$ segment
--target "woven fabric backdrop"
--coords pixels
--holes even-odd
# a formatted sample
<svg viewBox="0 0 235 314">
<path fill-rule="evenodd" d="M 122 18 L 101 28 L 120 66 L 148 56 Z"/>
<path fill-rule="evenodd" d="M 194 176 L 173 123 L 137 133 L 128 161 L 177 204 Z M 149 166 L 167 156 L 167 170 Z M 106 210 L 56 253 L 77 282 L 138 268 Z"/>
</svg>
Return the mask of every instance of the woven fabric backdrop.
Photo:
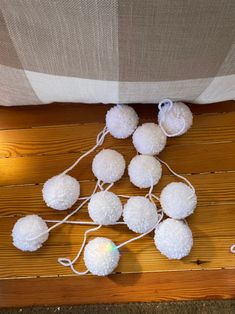
<svg viewBox="0 0 235 314">
<path fill-rule="evenodd" d="M 164 97 L 196 103 L 206 103 L 235 99 L 235 0 L 229 0 L 31 0 L 0 0 L 0 105 L 21 105 L 47 103 L 58 101 L 66 102 L 111 103 L 132 103 L 137 102 L 150 103 L 157 102 Z"/>
</svg>

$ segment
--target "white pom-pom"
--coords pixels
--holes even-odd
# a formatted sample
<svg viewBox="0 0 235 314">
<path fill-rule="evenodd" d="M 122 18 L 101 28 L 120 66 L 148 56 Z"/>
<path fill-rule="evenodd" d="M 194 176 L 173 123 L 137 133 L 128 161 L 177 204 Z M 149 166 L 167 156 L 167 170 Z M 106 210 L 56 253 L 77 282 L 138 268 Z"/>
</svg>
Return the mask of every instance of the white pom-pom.
<svg viewBox="0 0 235 314">
<path fill-rule="evenodd" d="M 102 237 L 97 237 L 89 242 L 86 246 L 84 252 L 84 261 L 87 268 L 93 275 L 106 276 L 112 273 L 114 269 L 118 266 L 118 263 L 120 258 L 120 254 L 118 249 L 114 243 L 110 239 Z"/>
<path fill-rule="evenodd" d="M 190 127 L 191 127 L 193 119 L 193 115 L 188 106 L 181 102 L 174 102 L 170 109 L 170 103 L 166 103 L 163 108 L 165 109 L 159 110 L 158 117 L 158 121 L 160 125 L 160 122 L 162 126 L 167 133 L 171 135 L 177 134 L 178 136 L 183 134 L 187 132 Z"/>
<path fill-rule="evenodd" d="M 147 188 L 151 187 L 151 184 L 156 185 L 160 179 L 162 174 L 162 168 L 160 162 L 153 157 L 154 156 L 142 155 L 136 155 L 131 161 L 128 167 L 128 172 L 130 179 L 131 182 L 136 186 L 140 188 Z"/>
<path fill-rule="evenodd" d="M 43 198 L 47 205 L 47 206 L 57 210 L 65 210 L 69 208 L 78 200 L 80 193 L 80 185 L 78 181 L 74 178 L 66 174 L 64 175 L 58 175 L 51 178 L 46 181 L 43 187 L 42 194 L 43 194 Z"/>
<path fill-rule="evenodd" d="M 158 220 L 157 208 L 156 205 L 146 198 L 141 196 L 132 196 L 127 202 L 124 206 L 123 215 L 124 222 L 126 223 L 129 229 L 137 233 L 144 233 L 152 229 L 156 224 Z"/>
<path fill-rule="evenodd" d="M 88 205 L 88 212 L 91 219 L 95 222 L 102 225 L 107 225 L 112 224 L 118 221 L 120 218 L 122 214 L 122 204 L 118 196 L 111 192 L 107 191 L 102 191 L 94 194 L 91 198 Z"/>
<path fill-rule="evenodd" d="M 154 238 L 155 244 L 158 250 L 169 259 L 180 259 L 188 255 L 192 247 L 193 243 L 192 233 L 189 227 L 182 221 L 169 218 L 158 225 L 155 230 L 155 236 Z"/>
<path fill-rule="evenodd" d="M 110 149 L 104 149 L 101 151 L 94 157 L 92 165 L 92 170 L 97 179 L 102 181 L 106 183 L 113 183 L 117 181 L 123 176 L 125 169 L 125 161 L 122 155 L 118 152 L 114 150 Z"/>
<path fill-rule="evenodd" d="M 158 125 L 154 123 L 145 123 L 137 128 L 133 135 L 133 143 L 137 151 L 142 154 L 149 155 L 156 155 L 160 153 L 164 148 L 166 144 L 166 136 Z"/>
<path fill-rule="evenodd" d="M 35 251 L 39 249 L 42 245 L 48 238 L 49 234 L 47 231 L 48 229 L 47 225 L 42 218 L 36 215 L 29 215 L 22 218 L 18 219 L 14 226 L 12 231 L 13 245 L 17 248 L 23 251 Z M 43 233 L 43 232 L 47 232 L 46 233 L 37 238 L 36 237 Z M 31 240 L 33 238 L 37 239 Z"/>
<path fill-rule="evenodd" d="M 189 186 L 184 183 L 180 182 L 172 182 L 165 187 L 162 191 L 160 195 L 160 201 L 162 209 L 166 215 L 172 218 L 179 219 L 183 219 L 188 216 L 192 214 L 197 204 L 197 198 L 195 192 Z"/>
<path fill-rule="evenodd" d="M 138 116 L 133 108 L 127 105 L 116 105 L 109 110 L 106 115 L 106 125 L 108 130 L 112 136 L 119 139 L 123 139 L 128 137 L 133 133 L 137 126 L 139 121 Z"/>
</svg>

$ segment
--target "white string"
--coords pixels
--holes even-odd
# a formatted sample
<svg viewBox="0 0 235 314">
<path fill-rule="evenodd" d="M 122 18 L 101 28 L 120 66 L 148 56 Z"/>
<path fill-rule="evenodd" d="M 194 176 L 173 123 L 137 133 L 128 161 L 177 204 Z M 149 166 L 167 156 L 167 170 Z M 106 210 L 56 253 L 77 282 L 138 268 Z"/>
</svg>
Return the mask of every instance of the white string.
<svg viewBox="0 0 235 314">
<path fill-rule="evenodd" d="M 58 262 L 62 265 L 66 267 L 70 267 L 73 272 L 78 275 L 84 275 L 88 273 L 89 271 L 87 270 L 83 272 L 80 272 L 75 269 L 73 265 L 78 260 L 82 253 L 84 249 L 87 239 L 88 232 L 89 233 L 95 231 L 101 228 L 102 226 L 103 225 L 99 225 L 96 227 L 88 230 L 84 233 L 84 237 L 83 242 L 79 251 L 74 259 L 72 260 L 68 258 L 58 258 Z M 160 216 L 156 225 L 148 231 L 134 238 L 128 240 L 122 243 L 115 247 L 118 249 L 124 246 L 125 245 L 135 241 L 143 237 L 154 230 L 161 221 L 163 217 L 163 214 L 162 210 L 159 214 L 159 216 Z M 120 222 L 114 223 L 116 224 L 124 224 L 126 223 Z"/>
<path fill-rule="evenodd" d="M 122 243 L 115 247 L 118 249 L 126 245 L 127 244 L 128 244 L 141 238 L 153 231 L 161 221 L 163 217 L 163 215 L 164 215 L 162 211 L 161 210 L 160 217 L 156 225 L 148 231 L 142 234 L 141 234 L 138 236 L 128 240 Z"/>
<path fill-rule="evenodd" d="M 102 226 L 103 225 L 98 225 L 97 227 L 93 228 L 92 228 L 88 230 L 84 233 L 84 237 L 83 242 L 76 256 L 73 260 L 71 260 L 68 258 L 58 258 L 58 262 L 62 265 L 66 267 L 69 266 L 73 265 L 78 259 L 80 256 L 83 250 L 86 243 L 88 233 L 99 230 Z"/>
<path fill-rule="evenodd" d="M 99 224 L 92 221 L 78 221 L 68 220 L 63 223 L 67 224 L 82 225 L 99 225 Z M 112 223 L 109 225 L 126 225 L 126 223 L 121 221 L 119 222 Z M 59 220 L 44 220 L 45 222 L 50 223 L 56 223 L 61 221 Z"/>
<path fill-rule="evenodd" d="M 103 188 L 104 182 L 102 183 L 101 184 L 100 180 L 98 180 L 98 186 L 101 191 L 105 190 Z"/>
<path fill-rule="evenodd" d="M 235 244 L 233 244 L 230 248 L 230 252 L 234 254 L 235 254 Z"/>
<path fill-rule="evenodd" d="M 103 184 L 105 183 L 100 184 L 100 180 L 98 180 L 94 189 L 93 192 L 90 197 L 86 197 L 84 201 L 84 202 L 81 203 L 79 207 L 78 207 L 72 212 L 63 219 L 64 220 L 59 221 L 54 225 L 47 229 L 47 231 L 41 233 L 35 237 L 33 238 L 27 239 L 30 241 L 35 240 L 43 235 L 48 233 L 52 230 L 59 226 L 60 225 L 64 223 L 73 215 L 78 212 L 78 210 L 84 206 L 91 198 L 95 193 L 96 192 L 98 187 L 102 188 L 103 190 Z M 114 184 L 115 183 L 110 183 L 105 190 L 106 191 L 108 191 Z M 82 224 L 82 222 L 78 223 L 81 224 Z M 90 223 L 91 225 L 94 223 Z M 73 222 L 74 224 L 76 223 L 74 222 Z M 51 220 L 50 222 L 52 222 Z M 83 224 L 85 224 L 84 222 Z"/>
<path fill-rule="evenodd" d="M 97 183 L 98 186 L 101 191 L 104 191 L 104 188 L 103 187 L 105 183 L 103 181 L 102 184 L 100 180 L 98 180 Z M 79 197 L 79 200 L 86 200 L 91 198 L 91 196 L 87 196 L 83 197 Z M 110 183 L 110 187 L 109 185 L 106 190 L 108 190 L 113 186 L 113 182 L 111 185 Z"/>
<path fill-rule="evenodd" d="M 90 198 L 90 196 L 86 196 L 88 197 L 79 197 L 79 200 L 86 200 Z"/>
<path fill-rule="evenodd" d="M 160 198 L 153 194 L 152 193 L 152 197 L 156 199 L 158 201 L 160 201 Z"/>
<path fill-rule="evenodd" d="M 99 182 L 98 180 L 93 191 L 90 197 L 90 198 L 88 198 L 84 201 L 73 211 L 69 214 L 62 220 L 57 223 L 49 228 L 45 231 L 34 237 L 27 240 L 30 241 L 35 240 L 48 233 L 57 227 L 61 225 L 66 222 L 69 218 L 75 214 L 87 203 L 96 191 L 98 187 Z"/>
<path fill-rule="evenodd" d="M 174 104 L 173 104 L 172 100 L 168 99 L 164 99 L 159 103 L 158 107 L 159 111 L 160 111 L 164 114 L 159 119 L 159 125 L 164 134 L 168 137 L 174 137 L 180 135 L 184 131 L 185 127 L 185 119 L 181 117 L 180 116 L 180 120 L 182 120 L 183 126 L 180 131 L 177 132 L 173 134 L 169 134 L 164 128 L 162 124 L 165 120 L 166 113 L 170 111 L 172 108 Z"/>
<path fill-rule="evenodd" d="M 146 198 L 150 198 L 149 199 L 155 206 L 155 203 L 153 199 L 154 197 L 157 201 L 158 200 L 160 199 L 152 193 L 154 186 L 153 182 L 153 178 L 150 172 L 151 185 L 149 191 L 145 196 Z"/>
<path fill-rule="evenodd" d="M 180 178 L 186 182 L 191 188 L 192 189 L 194 194 L 195 194 L 195 189 L 193 185 L 192 185 L 190 181 L 183 176 L 178 174 L 174 171 L 172 169 L 169 165 L 158 157 L 156 157 L 156 159 L 166 166 L 171 173 L 175 175 L 175 176 Z"/>
<path fill-rule="evenodd" d="M 106 126 L 105 126 L 103 130 L 97 135 L 96 144 L 89 150 L 82 155 L 69 167 L 60 174 L 59 174 L 60 176 L 64 175 L 70 171 L 75 167 L 76 167 L 79 162 L 84 158 L 95 150 L 95 149 L 103 144 L 105 136 L 109 133 Z"/>
<path fill-rule="evenodd" d="M 83 242 L 80 248 L 80 249 L 74 259 L 72 260 L 68 258 L 62 257 L 63 258 L 58 258 L 58 262 L 62 265 L 66 267 L 68 267 L 69 266 L 74 273 L 78 275 L 84 275 L 88 273 L 88 270 L 84 272 L 80 272 L 75 269 L 73 265 L 75 264 L 81 255 L 84 249 L 87 239 L 88 232 L 89 233 L 99 230 L 102 226 L 103 225 L 99 225 L 96 227 L 88 230 L 84 233 L 84 237 Z M 111 225 L 126 224 L 123 222 L 117 222 L 115 223 L 109 225 Z M 73 223 L 75 223 L 74 221 Z"/>
<path fill-rule="evenodd" d="M 111 183 L 106 187 L 105 191 L 109 191 L 109 190 L 114 184 L 115 183 Z"/>
<path fill-rule="evenodd" d="M 120 195 L 120 194 L 116 196 L 123 198 L 127 198 L 128 199 L 132 197 L 133 196 L 124 195 Z"/>
</svg>

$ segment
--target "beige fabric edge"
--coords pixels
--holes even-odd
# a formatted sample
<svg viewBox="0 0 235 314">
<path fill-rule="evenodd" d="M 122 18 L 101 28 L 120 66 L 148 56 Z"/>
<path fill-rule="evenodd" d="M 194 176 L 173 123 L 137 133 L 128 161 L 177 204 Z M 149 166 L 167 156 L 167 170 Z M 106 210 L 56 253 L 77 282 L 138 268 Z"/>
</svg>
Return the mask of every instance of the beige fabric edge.
<svg viewBox="0 0 235 314">
<path fill-rule="evenodd" d="M 195 103 L 210 103 L 222 101 L 235 98 L 235 90 L 233 87 L 235 84 L 235 75 L 223 76 L 212 78 L 161 82 L 123 82 L 113 81 L 95 80 L 53 75 L 29 71 L 24 71 L 35 93 L 42 103 L 50 103 L 55 101 L 60 102 L 73 102 L 96 103 L 100 102 L 105 103 L 152 103 L 159 102 L 162 98 L 167 97 L 178 100 Z"/>
</svg>

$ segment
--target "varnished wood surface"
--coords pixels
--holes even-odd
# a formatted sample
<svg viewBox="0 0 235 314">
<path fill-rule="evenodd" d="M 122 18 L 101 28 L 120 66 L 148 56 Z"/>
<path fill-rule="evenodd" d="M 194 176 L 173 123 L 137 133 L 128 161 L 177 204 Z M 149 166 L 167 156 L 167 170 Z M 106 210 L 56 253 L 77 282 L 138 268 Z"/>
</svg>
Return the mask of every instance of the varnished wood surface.
<svg viewBox="0 0 235 314">
<path fill-rule="evenodd" d="M 172 300 L 178 299 L 227 298 L 235 297 L 234 273 L 235 269 L 235 256 L 228 250 L 235 240 L 235 102 L 227 102 L 219 104 L 202 106 L 190 105 L 194 113 L 194 124 L 188 133 L 180 137 L 168 139 L 167 146 L 159 157 L 168 162 L 174 170 L 186 176 L 195 186 L 198 197 L 198 207 L 194 215 L 187 219 L 194 236 L 194 246 L 189 256 L 180 261 L 169 261 L 156 250 L 151 235 L 122 248 L 120 264 L 116 270 L 117 274 L 107 278 L 98 278 L 91 276 L 73 277 L 69 269 L 57 264 L 57 257 L 73 257 L 81 245 L 83 233 L 88 227 L 65 225 L 53 231 L 44 247 L 35 253 L 22 253 L 12 246 L 11 231 L 16 220 L 23 215 L 35 213 L 46 219 L 62 219 L 67 212 L 58 212 L 46 207 L 41 196 L 42 183 L 50 177 L 64 170 L 83 152 L 94 145 L 96 135 L 104 126 L 104 116 L 108 106 L 102 105 L 58 104 L 43 106 L 0 108 L 0 237 L 1 241 L 0 252 L 0 306 L 16 306 L 82 303 Z M 81 162 L 77 168 L 70 173 L 80 181 L 82 196 L 89 195 L 94 187 L 95 179 L 91 171 L 91 164 L 94 153 Z M 117 244 L 136 235 L 123 226 L 105 227 L 89 237 L 100 235 L 113 239 Z M 136 154 L 130 139 L 117 140 L 108 135 L 102 147 L 111 147 L 123 153 L 127 162 Z M 126 174 L 111 190 L 119 194 L 136 195 L 144 195 L 147 191 L 136 188 L 130 183 Z M 156 105 L 134 105 L 142 121 L 156 121 Z M 164 168 L 163 177 L 153 191 L 157 196 L 168 182 L 179 181 Z M 85 206 L 73 219 L 89 219 Z M 84 270 L 84 265 L 82 260 L 75 265 L 80 270 Z M 22 298 L 23 293 L 28 297 Z M 30 290 L 31 284 L 35 288 Z"/>
<path fill-rule="evenodd" d="M 189 271 L 136 274 L 117 274 L 106 277 L 96 277 L 90 276 L 78 277 L 44 278 L 17 280 L 5 280 L 1 282 L 0 291 L 0 302 L 3 307 L 18 307 L 40 305 L 55 305 L 103 303 L 148 302 L 152 302 L 164 300 L 168 301 L 181 300 L 199 300 L 204 299 L 208 300 L 215 299 L 229 299 L 234 298 L 235 274 L 235 270 L 222 270 L 218 271 Z"/>
</svg>

